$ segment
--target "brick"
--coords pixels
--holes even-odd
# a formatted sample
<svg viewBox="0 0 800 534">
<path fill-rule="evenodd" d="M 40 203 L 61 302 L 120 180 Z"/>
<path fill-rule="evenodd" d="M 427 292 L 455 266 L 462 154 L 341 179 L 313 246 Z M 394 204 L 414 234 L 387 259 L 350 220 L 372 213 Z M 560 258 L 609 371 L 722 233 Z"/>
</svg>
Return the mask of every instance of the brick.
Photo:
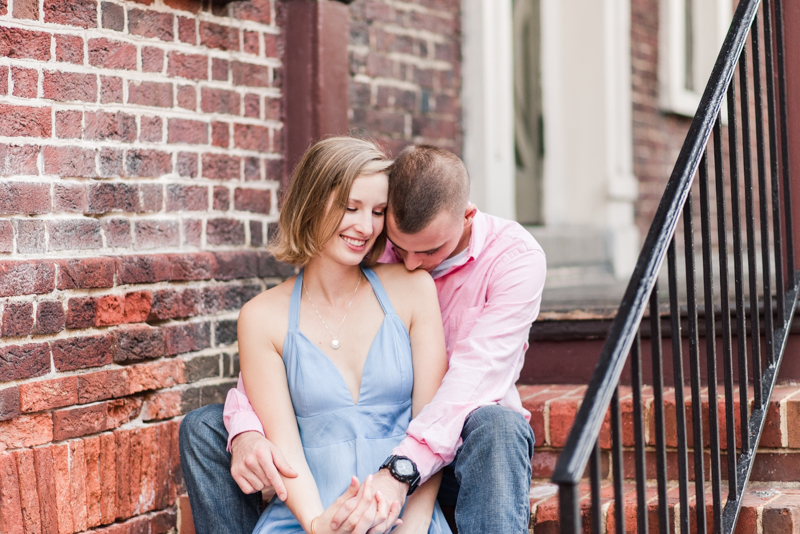
<svg viewBox="0 0 800 534">
<path fill-rule="evenodd" d="M 43 261 L 0 261 L 0 297 L 48 293 L 55 288 L 55 268 L 51 262 Z"/>
<path fill-rule="evenodd" d="M 240 115 L 241 99 L 239 94 L 233 91 L 224 89 L 208 88 L 203 88 L 201 92 L 201 107 L 204 112 L 209 113 L 216 113 L 236 115 Z"/>
<path fill-rule="evenodd" d="M 4 220 L 0 220 L 0 253 L 9 253 L 13 251 L 14 231 L 12 221 Z"/>
<path fill-rule="evenodd" d="M 158 392 L 147 397 L 142 413 L 142 419 L 147 422 L 150 421 L 162 420 L 176 417 L 182 414 L 181 405 L 181 392 L 177 391 L 165 391 Z"/>
<path fill-rule="evenodd" d="M 116 267 L 115 261 L 111 258 L 104 257 L 96 258 L 79 258 L 67 260 L 59 260 L 58 289 L 67 289 L 109 288 L 114 286 L 114 278 Z"/>
<path fill-rule="evenodd" d="M 239 51 L 239 40 L 238 29 L 210 22 L 201 21 L 199 27 L 200 41 L 202 45 L 212 48 L 229 51 Z"/>
<path fill-rule="evenodd" d="M 10 302 L 5 304 L 2 315 L 2 337 L 14 337 L 27 336 L 31 334 L 33 330 L 33 302 Z"/>
<path fill-rule="evenodd" d="M 49 234 L 49 239 L 48 250 L 52 251 L 82 249 L 97 249 L 102 248 L 102 240 L 99 221 L 93 219 L 85 220 L 80 219 L 78 220 L 67 220 L 47 221 L 47 226 Z"/>
<path fill-rule="evenodd" d="M 101 336 L 86 336 L 57 340 L 52 343 L 53 351 L 53 361 L 57 370 L 62 371 L 68 371 L 106 365 L 115 360 L 115 338 L 111 335 L 103 335 Z"/>
<path fill-rule="evenodd" d="M 278 45 L 278 37 L 277 35 L 265 33 L 263 36 L 264 40 L 265 56 L 275 58 L 279 56 Z"/>
<path fill-rule="evenodd" d="M 140 210 L 143 212 L 155 212 L 163 209 L 164 201 L 163 186 L 160 184 L 144 184 L 139 187 L 141 198 L 141 203 Z"/>
<path fill-rule="evenodd" d="M 228 81 L 229 77 L 229 72 L 230 62 L 227 60 L 219 58 L 212 58 L 212 79 L 218 81 Z"/>
<path fill-rule="evenodd" d="M 204 80 L 208 79 L 208 57 L 199 55 L 185 54 L 177 52 L 170 52 L 168 56 L 168 74 L 173 77 L 179 77 L 196 80 Z"/>
<path fill-rule="evenodd" d="M 260 47 L 260 37 L 258 32 L 250 31 L 243 31 L 242 38 L 243 36 L 243 52 L 255 55 L 259 55 Z"/>
<path fill-rule="evenodd" d="M 122 6 L 108 2 L 102 2 L 101 7 L 101 24 L 103 28 L 119 31 L 124 31 L 124 9 Z"/>
<path fill-rule="evenodd" d="M 171 266 L 171 280 L 176 281 L 206 280 L 215 277 L 217 269 L 217 262 L 214 254 L 207 252 L 202 252 L 191 254 L 172 254 L 168 256 Z"/>
<path fill-rule="evenodd" d="M 113 140 L 131 142 L 135 140 L 137 130 L 135 116 L 122 112 L 110 113 L 102 111 L 96 112 L 88 112 L 84 113 L 85 123 L 84 137 L 89 140 Z"/>
<path fill-rule="evenodd" d="M 125 294 L 123 305 L 124 315 L 124 322 L 129 323 L 144 322 L 149 315 L 152 301 L 152 293 L 148 291 L 137 291 Z"/>
<path fill-rule="evenodd" d="M 96 150 L 77 147 L 64 147 L 48 146 L 43 149 L 44 172 L 66 178 L 76 177 L 79 178 L 89 178 L 97 176 L 96 163 L 97 154 Z"/>
<path fill-rule="evenodd" d="M 17 243 L 17 252 L 22 254 L 31 253 L 43 253 L 46 249 L 46 243 L 45 224 L 43 220 L 19 219 L 13 221 L 16 229 Z"/>
<path fill-rule="evenodd" d="M 767 532 L 777 534 L 792 534 L 800 531 L 800 495 L 790 495 L 784 494 L 764 506 L 762 517 L 763 532 Z"/>
<path fill-rule="evenodd" d="M 210 346 L 210 329 L 208 323 L 187 323 L 179 325 L 171 325 L 163 328 L 165 335 L 165 342 L 166 354 L 170 356 L 184 353 L 197 351 L 206 348 Z"/>
<path fill-rule="evenodd" d="M 83 374 L 77 377 L 78 402 L 82 404 L 115 398 L 129 395 L 128 374 L 127 369 L 112 369 L 114 370 L 100 371 Z"/>
<path fill-rule="evenodd" d="M 98 38 L 88 40 L 89 64 L 93 66 L 111 69 L 136 70 L 136 59 L 137 53 L 134 45 L 104 38 Z"/>
<path fill-rule="evenodd" d="M 186 289 L 182 291 L 176 291 L 172 289 L 164 289 L 153 292 L 152 297 L 152 303 L 148 320 L 162 320 L 191 317 L 199 313 L 200 300 L 198 291 L 194 289 Z"/>
<path fill-rule="evenodd" d="M 116 439 L 114 434 L 105 434 L 100 437 L 100 451 L 101 495 L 100 506 L 101 524 L 109 523 L 113 521 L 116 514 L 116 480 L 117 476 L 116 469 Z"/>
<path fill-rule="evenodd" d="M 2 66 L 0 69 L 0 95 L 7 95 L 9 88 L 9 66 Z M 2 171 L 2 165 L 0 165 L 0 171 Z M 1 156 L 0 159 L 4 159 Z"/>
<path fill-rule="evenodd" d="M 182 42 L 194 45 L 197 41 L 197 32 L 195 19 L 186 17 L 178 17 L 178 40 Z M 196 5 L 195 1 L 191 3 Z"/>
<path fill-rule="evenodd" d="M 202 158 L 202 174 L 204 178 L 208 178 L 214 180 L 236 180 L 240 178 L 241 174 L 241 158 L 230 156 L 223 154 L 204 154 Z"/>
<path fill-rule="evenodd" d="M 171 274 L 171 266 L 166 255 L 152 255 L 150 256 L 122 256 L 117 259 L 117 270 L 120 284 L 126 284 L 149 283 L 170 280 Z"/>
<path fill-rule="evenodd" d="M 204 122 L 184 119 L 169 119 L 168 124 L 168 142 L 173 143 L 202 144 L 208 144 L 208 124 Z"/>
<path fill-rule="evenodd" d="M 152 47 L 141 47 L 142 70 L 145 72 L 160 72 L 163 70 L 164 62 L 164 52 L 160 49 Z"/>
<path fill-rule="evenodd" d="M 13 455 L 6 453 L 0 455 L 0 531 L 10 533 L 23 532 L 23 523 L 22 510 L 20 496 L 20 488 L 17 465 Z"/>
<path fill-rule="evenodd" d="M 183 225 L 183 245 L 200 246 L 202 243 L 202 221 L 197 219 L 183 219 L 182 223 Z"/>
<path fill-rule="evenodd" d="M 107 406 L 104 404 L 96 404 L 88 406 L 56 411 L 53 412 L 54 436 L 56 440 L 68 439 L 81 436 L 100 432 L 108 429 L 108 420 Z"/>
<path fill-rule="evenodd" d="M 69 457 L 70 501 L 72 508 L 73 528 L 77 531 L 85 531 L 88 525 L 87 520 L 86 479 L 84 445 L 82 440 L 69 442 Z"/>
<path fill-rule="evenodd" d="M 173 29 L 174 19 L 173 14 L 135 9 L 128 10 L 128 29 L 131 34 L 143 36 L 144 37 L 157 38 L 164 41 L 174 41 L 174 35 Z"/>
<path fill-rule="evenodd" d="M 93 297 L 78 297 L 74 298 L 70 298 L 68 302 L 68 313 L 66 321 L 67 328 L 76 329 L 88 328 L 94 325 L 96 313 L 96 299 Z"/>
<path fill-rule="evenodd" d="M 100 148 L 99 159 L 100 175 L 104 177 L 117 177 L 123 174 L 122 168 L 123 152 L 121 149 L 105 148 Z"/>
<path fill-rule="evenodd" d="M 39 20 L 39 3 L 35 0 L 16 0 L 13 5 L 13 17 L 19 19 Z"/>
<path fill-rule="evenodd" d="M 244 116 L 254 118 L 260 118 L 260 96 L 252 94 L 246 94 L 244 100 Z"/>
<path fill-rule="evenodd" d="M 230 144 L 230 128 L 229 124 L 215 121 L 211 123 L 211 141 L 212 145 L 224 148 L 228 148 Z"/>
<path fill-rule="evenodd" d="M 278 181 L 282 179 L 283 175 L 283 159 L 269 159 L 265 161 L 266 171 L 266 180 L 274 180 Z"/>
<path fill-rule="evenodd" d="M 65 183 L 56 183 L 53 189 L 53 212 L 63 212 L 84 213 L 88 208 L 88 192 L 85 184 Z"/>
<path fill-rule="evenodd" d="M 101 498 L 100 481 L 100 436 L 86 437 L 81 441 L 83 445 L 85 461 L 83 467 L 85 478 L 86 526 L 90 528 L 100 524 L 100 502 Z"/>
<path fill-rule="evenodd" d="M 131 473 L 130 468 L 130 441 L 132 431 L 124 431 L 116 433 L 115 467 L 117 476 L 116 485 L 116 495 L 115 518 L 125 518 L 130 517 L 131 513 L 130 486 Z"/>
<path fill-rule="evenodd" d="M 34 145 L 24 145 L 18 146 L 12 145 L 8 147 L 8 157 L 7 170 L 10 175 L 39 175 L 38 162 L 37 162 L 40 150 L 38 146 Z"/>
<path fill-rule="evenodd" d="M 51 23 L 77 26 L 85 28 L 92 28 L 97 27 L 97 5 L 95 1 L 91 0 L 79 0 L 67 2 L 63 0 L 44 0 L 44 22 Z"/>
<path fill-rule="evenodd" d="M 50 52 L 51 36 L 49 33 L 27 30 L 16 28 L 0 27 L 0 56 L 5 57 L 21 59 L 31 59 L 39 61 L 46 61 L 50 59 Z"/>
<path fill-rule="evenodd" d="M 196 89 L 192 86 L 187 85 L 183 86 L 179 86 L 176 99 L 177 99 L 177 105 L 182 108 L 192 110 L 196 110 L 197 106 L 197 94 Z"/>
<path fill-rule="evenodd" d="M 260 181 L 262 178 L 261 163 L 259 158 L 249 157 L 245 159 L 245 181 Z"/>
<path fill-rule="evenodd" d="M 123 91 L 122 80 L 121 78 L 113 77 L 101 76 L 100 97 L 100 102 L 104 104 L 109 103 L 122 103 L 123 99 Z"/>
<path fill-rule="evenodd" d="M 289 277 L 297 273 L 295 267 L 289 265 L 278 261 L 269 253 L 260 253 L 258 263 L 258 277 L 271 277 L 275 276 L 284 277 Z"/>
<path fill-rule="evenodd" d="M 207 242 L 212 245 L 239 245 L 244 244 L 244 225 L 242 221 L 231 219 L 222 218 L 218 219 L 209 219 L 207 223 Z"/>
<path fill-rule="evenodd" d="M 51 447 L 36 449 L 34 454 L 38 493 L 41 516 L 42 531 L 48 533 L 53 533 L 58 532 L 56 499 L 55 472 L 54 462 Z"/>
<path fill-rule="evenodd" d="M 25 532 L 42 532 L 40 509 L 37 486 L 37 480 L 34 456 L 34 450 L 30 449 L 14 451 L 13 455 L 17 464 L 20 484 L 21 504 L 21 508 Z"/>
<path fill-rule="evenodd" d="M 256 247 L 260 247 L 265 244 L 264 237 L 263 227 L 263 223 L 259 221 L 250 221 L 249 225 L 250 229 L 250 245 Z"/>
<path fill-rule="evenodd" d="M 72 405 L 78 403 L 78 377 L 71 376 L 63 378 L 25 383 L 19 386 L 20 408 L 23 413 L 37 412 Z"/>
<path fill-rule="evenodd" d="M 0 381 L 4 382 L 41 376 L 49 372 L 50 368 L 50 346 L 46 343 L 36 344 L 13 345 L 0 348 Z"/>
<path fill-rule="evenodd" d="M 52 132 L 51 108 L 47 107 L 35 107 L 0 104 L 0 135 L 11 137 L 50 137 Z"/>
<path fill-rule="evenodd" d="M 193 153 L 180 152 L 178 154 L 177 167 L 177 171 L 180 176 L 196 178 L 198 174 L 198 155 Z"/>
<path fill-rule="evenodd" d="M 52 423 L 52 419 L 51 414 L 47 413 L 42 414 L 28 415 L 22 415 L 16 418 L 6 421 L 0 423 L 0 453 L 10 448 L 31 447 L 47 443 L 53 440 Z"/>
<path fill-rule="evenodd" d="M 101 297 L 97 297 L 96 301 L 95 326 L 104 326 L 117 325 L 123 323 L 123 317 L 122 298 L 118 295 L 108 295 Z"/>
<path fill-rule="evenodd" d="M 103 231 L 106 237 L 106 246 L 113 247 L 130 248 L 132 241 L 130 223 L 125 219 L 104 219 L 102 222 Z"/>
<path fill-rule="evenodd" d="M 96 102 L 98 93 L 97 76 L 93 74 L 70 73 L 55 71 L 43 71 L 43 91 L 44 98 L 59 101 L 73 101 Z"/>
<path fill-rule="evenodd" d="M 8 387 L 0 390 L 0 421 L 3 421 L 15 418 L 20 415 L 20 392 L 18 387 Z"/>
<path fill-rule="evenodd" d="M 263 152 L 270 152 L 270 129 L 262 126 L 241 124 L 234 124 L 234 145 L 238 148 Z"/>
<path fill-rule="evenodd" d="M 235 251 L 233 252 L 219 252 L 215 253 L 218 267 L 215 277 L 218 280 L 227 280 L 245 278 L 253 278 L 258 276 L 258 255 L 252 252 Z"/>
<path fill-rule="evenodd" d="M 234 192 L 234 206 L 237 211 L 246 211 L 265 214 L 269 214 L 271 205 L 271 192 L 267 190 L 236 188 Z"/>
<path fill-rule="evenodd" d="M 58 301 L 41 301 L 37 305 L 35 333 L 40 335 L 57 333 L 63 330 L 65 326 L 65 315 L 62 303 Z"/>
<path fill-rule="evenodd" d="M 167 186 L 166 210 L 171 211 L 204 211 L 208 209 L 208 188 L 205 186 L 187 186 L 175 184 L 171 184 Z"/>
<path fill-rule="evenodd" d="M 148 177 L 157 178 L 172 172 L 172 163 L 170 154 L 161 151 L 141 149 L 143 150 L 131 150 L 127 152 L 126 163 L 126 174 L 131 177 Z"/>
<path fill-rule="evenodd" d="M 117 338 L 117 348 L 114 361 L 118 363 L 126 363 L 158 358 L 165 355 L 165 335 L 161 330 L 145 326 L 131 326 L 118 331 Z"/>
<path fill-rule="evenodd" d="M 141 220 L 134 223 L 134 249 L 139 250 L 178 246 L 180 243 L 179 226 L 176 221 L 166 220 Z"/>
<path fill-rule="evenodd" d="M 231 64 L 231 71 L 234 85 L 249 87 L 272 87 L 272 74 L 270 68 L 265 66 L 246 63 L 234 60 Z"/>
<path fill-rule="evenodd" d="M 171 83 L 147 82 L 137 83 L 129 80 L 128 85 L 128 103 L 154 107 L 169 108 L 173 106 L 173 91 Z"/>
<path fill-rule="evenodd" d="M 89 203 L 88 213 L 101 214 L 114 211 L 131 212 L 140 212 L 139 188 L 137 186 L 124 183 L 106 183 L 96 183 L 90 184 L 88 193 Z"/>
<path fill-rule="evenodd" d="M 69 35 L 57 35 L 54 36 L 56 44 L 56 60 L 62 62 L 67 62 L 80 65 L 84 63 L 84 42 L 82 37 Z"/>
<path fill-rule="evenodd" d="M 179 359 L 172 359 L 133 365 L 128 368 L 129 394 L 150 390 L 157 390 L 172 387 L 185 383 L 186 379 L 184 369 L 184 362 Z"/>
<path fill-rule="evenodd" d="M 82 134 L 82 121 L 83 115 L 81 111 L 76 111 L 71 110 L 67 111 L 57 111 L 55 125 L 56 135 L 58 138 L 75 139 L 79 139 Z"/>
<path fill-rule="evenodd" d="M 238 337 L 237 334 L 237 320 L 223 320 L 217 322 L 214 329 L 215 333 L 215 342 L 216 346 L 230 345 L 236 342 Z"/>
<path fill-rule="evenodd" d="M 149 117 L 143 116 L 141 119 L 141 124 L 139 138 L 141 141 L 150 142 L 160 142 L 162 138 L 162 119 L 159 117 Z"/>
<path fill-rule="evenodd" d="M 271 6 L 269 0 L 254 0 L 249 2 L 236 2 L 231 4 L 231 16 L 236 19 L 247 20 L 268 25 L 272 23 L 271 16 Z"/>
<path fill-rule="evenodd" d="M 38 71 L 32 69 L 28 69 L 16 67 L 12 67 L 11 71 L 11 75 L 13 86 L 13 95 L 22 98 L 36 98 L 38 90 Z"/>
</svg>

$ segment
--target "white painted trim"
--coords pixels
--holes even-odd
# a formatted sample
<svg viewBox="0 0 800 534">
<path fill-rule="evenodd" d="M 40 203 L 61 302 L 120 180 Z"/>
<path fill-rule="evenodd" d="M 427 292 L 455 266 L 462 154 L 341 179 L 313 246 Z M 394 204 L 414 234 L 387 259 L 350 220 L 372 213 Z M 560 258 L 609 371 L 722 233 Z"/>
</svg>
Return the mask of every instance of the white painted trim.
<svg viewBox="0 0 800 534">
<path fill-rule="evenodd" d="M 462 89 L 464 140 L 464 160 L 471 177 L 471 199 L 482 211 L 509 219 L 515 219 L 514 109 L 512 43 L 512 0 L 462 0 L 462 59 L 463 78 Z"/>
</svg>

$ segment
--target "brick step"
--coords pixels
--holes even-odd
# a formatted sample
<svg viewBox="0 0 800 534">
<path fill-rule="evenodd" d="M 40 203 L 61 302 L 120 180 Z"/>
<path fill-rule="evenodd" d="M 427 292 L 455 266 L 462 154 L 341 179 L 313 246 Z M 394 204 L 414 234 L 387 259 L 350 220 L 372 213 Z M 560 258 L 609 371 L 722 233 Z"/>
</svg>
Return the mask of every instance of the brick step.
<svg viewBox="0 0 800 534">
<path fill-rule="evenodd" d="M 789 534 L 800 531 L 800 482 L 780 484 L 751 483 L 747 487 L 740 512 L 735 534 Z M 559 523 L 557 486 L 546 482 L 534 481 L 530 492 L 531 516 L 529 527 L 529 534 L 558 534 Z M 603 481 L 601 493 L 601 523 L 605 532 L 614 532 L 616 527 L 613 488 L 610 481 Z M 637 502 L 635 487 L 627 483 L 624 487 L 625 517 L 625 532 L 636 532 Z M 669 513 L 670 532 L 679 532 L 680 505 L 678 483 L 671 483 L 668 491 Z M 658 534 L 658 501 L 656 484 L 647 487 L 649 532 Z M 589 487 L 585 483 L 581 488 L 581 507 L 585 533 L 591 532 Z M 711 504 L 711 489 L 708 485 L 706 497 L 707 532 L 713 532 L 713 510 Z M 689 503 L 690 531 L 696 533 L 696 501 L 691 487 Z"/>
<path fill-rule="evenodd" d="M 531 413 L 531 426 L 537 438 L 533 463 L 533 475 L 535 479 L 549 479 L 566 440 L 586 390 L 586 386 L 556 384 L 552 385 L 518 385 L 523 404 Z M 768 408 L 767 417 L 751 479 L 755 482 L 800 482 L 800 384 L 776 386 Z M 633 448 L 634 444 L 633 403 L 631 388 L 621 386 L 620 398 L 626 478 L 634 477 Z M 677 480 L 677 435 L 674 388 L 665 388 L 664 394 L 666 431 L 668 451 L 668 479 Z M 645 419 L 645 438 L 648 454 L 648 478 L 655 478 L 655 462 L 653 456 L 655 451 L 654 404 L 652 388 L 644 387 L 642 397 L 643 411 Z M 603 474 L 607 474 L 610 461 L 610 418 L 608 414 L 600 435 L 600 445 L 603 452 Z M 722 451 L 722 470 L 725 475 L 726 440 L 724 395 L 720 395 L 718 408 L 720 424 L 719 434 Z M 709 464 L 707 449 L 709 444 L 707 388 L 702 388 L 703 434 L 706 451 L 706 469 Z M 684 392 L 688 440 L 690 449 L 692 445 L 691 391 L 687 386 Z M 738 389 L 735 406 L 737 446 L 740 445 Z M 688 465 L 692 469 L 691 450 Z M 749 411 L 753 411 L 751 401 Z"/>
</svg>

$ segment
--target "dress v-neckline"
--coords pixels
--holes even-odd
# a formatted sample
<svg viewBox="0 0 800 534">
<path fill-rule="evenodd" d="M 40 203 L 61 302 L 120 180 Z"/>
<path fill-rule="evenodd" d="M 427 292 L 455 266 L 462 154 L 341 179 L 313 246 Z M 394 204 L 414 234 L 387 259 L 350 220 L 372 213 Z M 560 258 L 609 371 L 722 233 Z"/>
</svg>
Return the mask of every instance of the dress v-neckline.
<svg viewBox="0 0 800 534">
<path fill-rule="evenodd" d="M 387 316 L 384 312 L 384 317 L 378 330 L 373 338 L 361 371 L 361 377 L 358 389 L 358 398 L 354 399 L 342 372 L 329 356 L 309 338 L 297 327 L 297 331 L 303 339 L 307 341 L 315 350 L 325 360 L 333 367 L 341 381 L 353 406 L 358 406 L 362 398 L 363 394 L 364 375 L 372 357 L 373 348 L 377 339 L 382 332 L 386 323 Z"/>
</svg>

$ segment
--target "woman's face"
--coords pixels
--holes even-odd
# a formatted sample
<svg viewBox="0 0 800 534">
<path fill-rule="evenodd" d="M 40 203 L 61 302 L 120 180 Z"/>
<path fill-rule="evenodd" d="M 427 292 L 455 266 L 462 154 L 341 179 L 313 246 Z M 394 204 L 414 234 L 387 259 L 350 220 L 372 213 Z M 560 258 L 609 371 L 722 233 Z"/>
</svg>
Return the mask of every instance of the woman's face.
<svg viewBox="0 0 800 534">
<path fill-rule="evenodd" d="M 383 229 L 388 196 L 388 178 L 386 174 L 380 173 L 371 175 L 362 175 L 355 179 L 351 188 L 346 209 L 342 219 L 332 238 L 324 245 L 322 253 L 331 257 L 344 264 L 355 265 L 359 264 L 371 249 Z"/>
</svg>

